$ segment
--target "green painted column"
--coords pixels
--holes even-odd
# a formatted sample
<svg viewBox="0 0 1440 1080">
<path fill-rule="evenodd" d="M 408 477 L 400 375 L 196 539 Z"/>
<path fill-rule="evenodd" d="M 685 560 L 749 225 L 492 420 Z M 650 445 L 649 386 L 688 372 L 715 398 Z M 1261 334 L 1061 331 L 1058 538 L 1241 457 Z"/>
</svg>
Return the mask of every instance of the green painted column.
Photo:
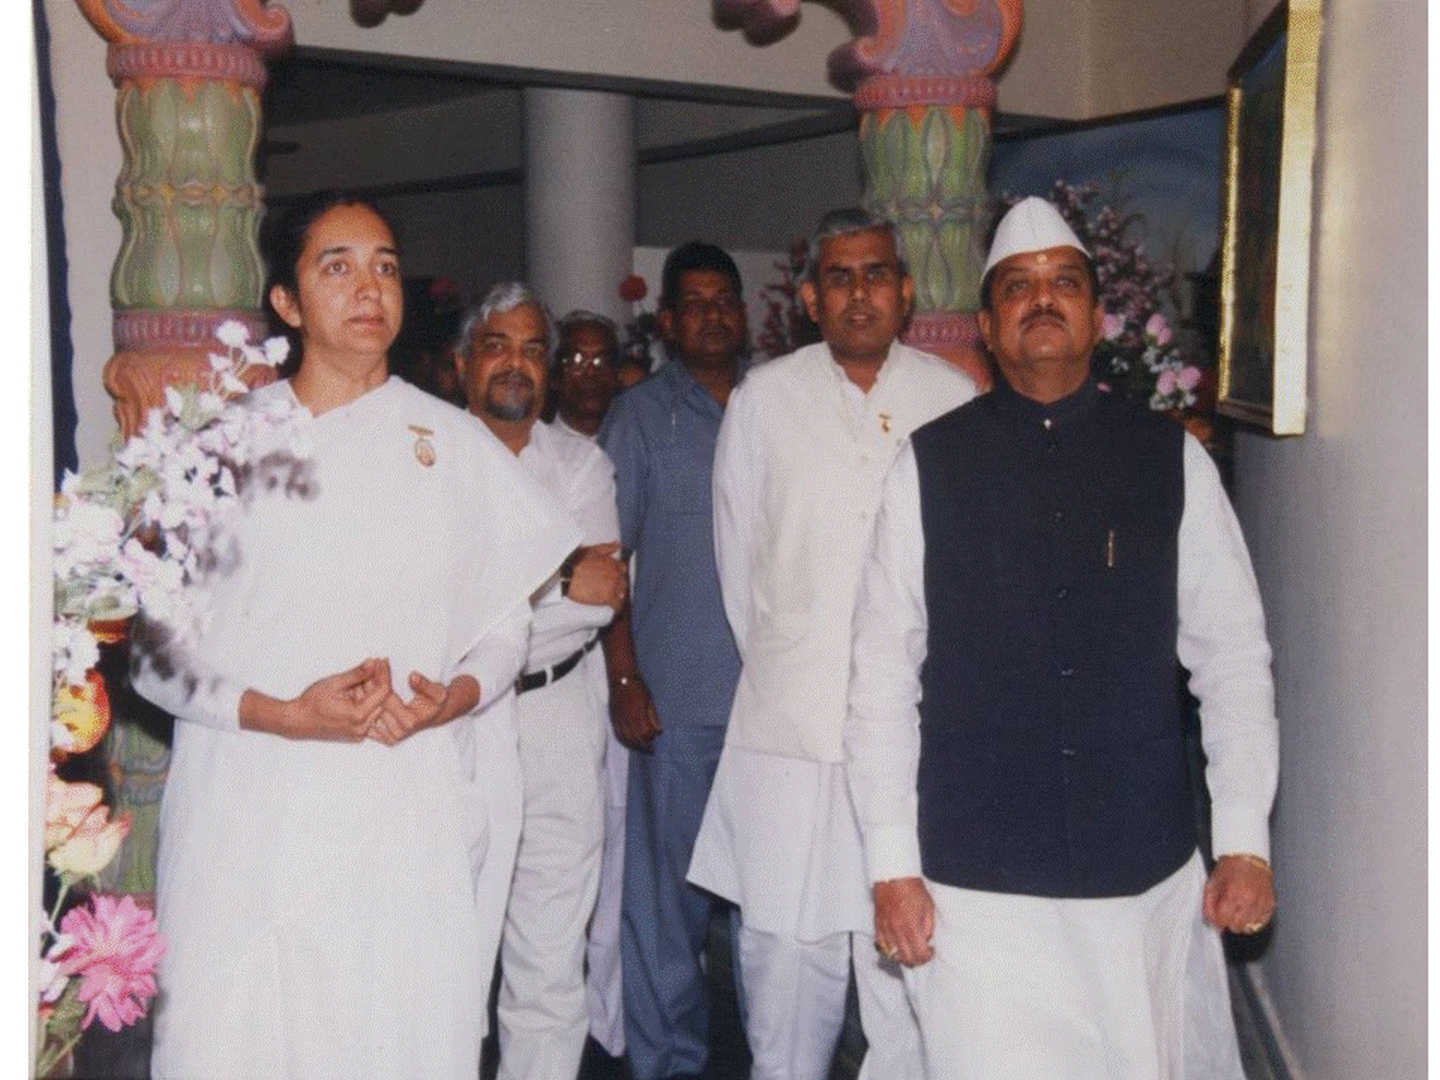
<svg viewBox="0 0 1440 1080">
<path fill-rule="evenodd" d="M 163 404 L 166 385 L 193 382 L 208 371 L 215 328 L 229 318 L 246 324 L 257 341 L 267 327 L 261 308 L 265 273 L 256 242 L 264 197 L 253 168 L 262 122 L 260 94 L 267 78 L 263 55 L 288 47 L 292 39 L 288 13 L 256 0 L 76 0 L 82 13 L 108 42 L 107 72 L 117 87 L 116 120 L 124 157 L 112 205 L 124 233 L 111 276 L 114 348 L 103 374 L 124 436 L 137 432 L 150 408 Z M 123 686 L 123 666 L 111 668 L 112 724 L 105 741 L 106 768 L 113 808 L 131 817 L 131 830 L 121 852 L 102 875 L 102 887 L 149 899 L 155 888 L 156 825 L 170 754 L 167 720 Z M 254 384 L 274 378 L 272 369 L 257 365 Z"/>
<path fill-rule="evenodd" d="M 995 94 L 994 74 L 1013 51 L 1022 21 L 1022 0 L 827 0 L 860 34 L 828 57 L 831 82 L 854 92 L 854 103 L 861 116 L 859 135 L 866 185 L 863 201 L 868 209 L 894 220 L 917 291 L 916 309 L 903 339 L 963 367 L 983 389 L 991 384 L 990 370 L 982 352 L 975 315 L 988 209 L 986 182 Z M 800 0 L 713 0 L 716 15 L 724 24 L 741 26 L 760 41 L 780 33 L 799 16 Z"/>
</svg>

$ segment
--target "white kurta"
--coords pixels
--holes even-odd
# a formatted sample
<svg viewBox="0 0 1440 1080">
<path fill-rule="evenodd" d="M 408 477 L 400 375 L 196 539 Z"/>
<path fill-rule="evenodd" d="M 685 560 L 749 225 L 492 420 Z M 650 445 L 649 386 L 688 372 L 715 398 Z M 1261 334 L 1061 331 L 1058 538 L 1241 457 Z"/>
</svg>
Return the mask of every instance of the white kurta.
<svg viewBox="0 0 1440 1080">
<path fill-rule="evenodd" d="M 1078 900 L 1026 897 L 931 885 L 937 904 L 936 959 L 909 978 L 923 1025 L 930 1014 L 927 1048 L 945 1046 L 935 1061 L 950 1062 L 937 1076 L 1239 1076 L 1218 932 L 1200 922 L 1202 871 L 1198 858 L 1139 897 Z M 1267 817 L 1277 784 L 1278 740 L 1263 614 L 1244 539 L 1213 464 L 1199 443 L 1187 434 L 1184 447 L 1184 507 L 1178 536 L 1178 657 L 1191 672 L 1190 688 L 1201 701 L 1201 728 L 1211 800 L 1214 853 L 1269 854 Z M 870 881 L 921 875 L 915 787 L 920 752 L 919 673 L 926 654 L 924 551 L 917 462 L 907 441 L 887 479 L 858 601 L 846 741 L 851 789 L 864 834 Z M 1207 1049 L 1216 1056 L 1201 1072 L 1195 1064 Z"/>
<path fill-rule="evenodd" d="M 396 691 L 408 699 L 411 669 L 442 682 L 470 672 L 482 685 L 482 707 L 508 688 L 523 656 L 529 596 L 578 540 L 571 524 L 481 423 L 394 377 L 362 398 L 313 418 L 301 409 L 296 419 L 311 443 L 310 491 L 303 498 L 258 492 L 239 530 L 240 563 L 213 591 L 209 629 L 177 677 L 139 656 L 135 686 L 179 718 L 160 827 L 158 918 L 169 947 L 161 969 L 153 1071 L 160 1077 L 475 1076 L 488 987 L 480 971 L 476 888 L 487 850 L 485 790 L 477 781 L 478 711 L 393 746 L 288 739 L 239 729 L 234 706 L 244 688 L 292 699 L 314 681 L 373 656 L 388 657 Z M 294 395 L 285 381 L 252 396 Z"/>
<path fill-rule="evenodd" d="M 848 379 L 822 342 L 753 369 L 732 395 L 719 433 L 714 470 L 716 554 L 725 606 L 743 664 L 721 759 L 692 858 L 689 880 L 739 904 L 747 927 L 812 941 L 836 932 L 871 930 L 871 907 L 858 830 L 847 791 L 842 760 L 852 616 L 861 568 L 885 472 L 903 440 L 912 429 L 973 397 L 969 378 L 940 359 L 896 343 L 867 394 Z"/>
<path fill-rule="evenodd" d="M 597 898 L 605 821 L 604 760 L 608 723 L 608 687 L 601 650 L 593 647 L 573 670 L 558 680 L 516 696 L 524 796 L 523 825 L 501 952 L 502 983 L 498 1005 L 501 1077 L 542 1079 L 573 1074 L 578 1067 L 589 1025 L 584 980 L 586 929 Z M 536 422 L 518 458 L 533 478 L 556 497 L 580 530 L 586 546 L 619 540 L 613 464 L 599 445 L 567 430 Z M 563 596 L 557 579 L 537 598 L 525 669 L 536 672 L 569 658 L 614 617 L 610 606 L 580 604 Z"/>
</svg>

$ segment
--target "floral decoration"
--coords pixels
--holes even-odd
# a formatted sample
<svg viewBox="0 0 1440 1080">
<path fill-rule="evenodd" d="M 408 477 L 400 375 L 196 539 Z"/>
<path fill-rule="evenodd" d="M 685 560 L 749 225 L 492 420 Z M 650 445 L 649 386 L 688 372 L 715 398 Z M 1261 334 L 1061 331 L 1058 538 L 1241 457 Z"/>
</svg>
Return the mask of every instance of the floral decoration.
<svg viewBox="0 0 1440 1080">
<path fill-rule="evenodd" d="M 99 785 L 65 780 L 56 767 L 96 746 L 111 723 L 109 696 L 98 666 L 102 644 L 115 644 L 137 612 L 180 648 L 204 627 L 199 612 L 191 609 L 190 587 L 234 560 L 229 524 L 252 490 L 279 488 L 286 494 L 305 493 L 305 447 L 298 438 L 295 405 L 276 395 L 264 407 L 232 400 L 248 389 L 241 376 L 253 364 L 280 365 L 289 351 L 284 337 L 251 345 L 244 324 L 229 319 L 215 333 L 224 350 L 211 353 L 209 375 L 198 385 L 165 388 L 165 405 L 151 410 L 141 431 L 115 450 L 108 463 L 81 473 L 67 472 L 55 500 L 53 539 L 54 602 L 51 755 L 46 791 L 44 855 L 55 899 L 45 919 L 35 1072 L 42 1078 L 63 1069 L 81 1034 L 96 1020 L 113 1032 L 142 1019 L 157 991 L 154 971 L 165 949 L 152 916 L 129 896 L 92 895 L 65 908 L 75 889 L 92 889 L 129 834 L 130 818 L 112 814 Z"/>
<path fill-rule="evenodd" d="M 800 237 L 792 243 L 786 261 L 773 263 L 780 275 L 779 279 L 762 286 L 760 292 L 767 312 L 756 340 L 759 349 L 773 359 L 820 340 L 820 331 L 803 307 L 799 293 L 799 284 L 803 279 L 809 252 L 808 240 Z"/>
<path fill-rule="evenodd" d="M 621 281 L 618 290 L 621 299 L 631 305 L 633 318 L 624 325 L 625 336 L 621 346 L 622 356 L 625 362 L 642 366 L 647 372 L 652 368 L 654 347 L 659 341 L 658 323 L 655 313 L 642 307 L 642 303 L 648 295 L 648 286 L 643 276 L 632 273 Z"/>
</svg>

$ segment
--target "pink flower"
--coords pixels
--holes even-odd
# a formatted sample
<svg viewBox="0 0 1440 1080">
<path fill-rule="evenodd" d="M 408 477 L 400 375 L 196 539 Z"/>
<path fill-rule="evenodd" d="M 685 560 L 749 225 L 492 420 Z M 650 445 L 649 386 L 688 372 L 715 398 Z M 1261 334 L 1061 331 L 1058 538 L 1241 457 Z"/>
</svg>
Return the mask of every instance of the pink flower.
<svg viewBox="0 0 1440 1080">
<path fill-rule="evenodd" d="M 1107 312 L 1104 316 L 1102 324 L 1102 334 L 1105 340 L 1113 341 L 1119 338 L 1125 329 L 1125 319 L 1121 315 Z"/>
<path fill-rule="evenodd" d="M 1186 390 L 1194 390 L 1202 378 L 1202 373 L 1199 368 L 1191 365 L 1185 365 L 1180 368 L 1176 378 L 1179 386 Z"/>
<path fill-rule="evenodd" d="M 69 949 L 56 958 L 67 976 L 80 975 L 83 981 L 77 998 L 89 1007 L 80 1027 L 87 1028 L 96 1017 L 113 1033 L 143 1017 L 157 990 L 154 971 L 165 950 L 152 913 L 138 907 L 131 896 L 115 897 L 102 894 L 93 897 L 89 908 L 75 907 L 61 920 L 61 933 L 74 939 Z"/>
<path fill-rule="evenodd" d="M 1156 344 L 1163 347 L 1170 342 L 1172 335 L 1170 327 L 1162 314 L 1156 312 L 1150 316 L 1145 325 L 1145 335 Z"/>
<path fill-rule="evenodd" d="M 1177 372 L 1171 368 L 1167 368 L 1160 372 L 1156 379 L 1156 393 L 1167 396 L 1174 394 L 1177 388 Z"/>
</svg>

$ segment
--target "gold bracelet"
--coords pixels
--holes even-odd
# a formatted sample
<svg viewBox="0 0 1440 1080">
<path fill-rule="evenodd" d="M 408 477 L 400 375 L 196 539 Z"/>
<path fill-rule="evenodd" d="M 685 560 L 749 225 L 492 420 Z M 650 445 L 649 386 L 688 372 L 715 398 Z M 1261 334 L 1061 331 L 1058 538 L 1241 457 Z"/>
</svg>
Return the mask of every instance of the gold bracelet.
<svg viewBox="0 0 1440 1080">
<path fill-rule="evenodd" d="M 1240 860 L 1265 870 L 1273 876 L 1273 869 L 1270 863 L 1263 857 L 1250 853 L 1226 853 L 1220 858 L 1232 858 Z"/>
</svg>

